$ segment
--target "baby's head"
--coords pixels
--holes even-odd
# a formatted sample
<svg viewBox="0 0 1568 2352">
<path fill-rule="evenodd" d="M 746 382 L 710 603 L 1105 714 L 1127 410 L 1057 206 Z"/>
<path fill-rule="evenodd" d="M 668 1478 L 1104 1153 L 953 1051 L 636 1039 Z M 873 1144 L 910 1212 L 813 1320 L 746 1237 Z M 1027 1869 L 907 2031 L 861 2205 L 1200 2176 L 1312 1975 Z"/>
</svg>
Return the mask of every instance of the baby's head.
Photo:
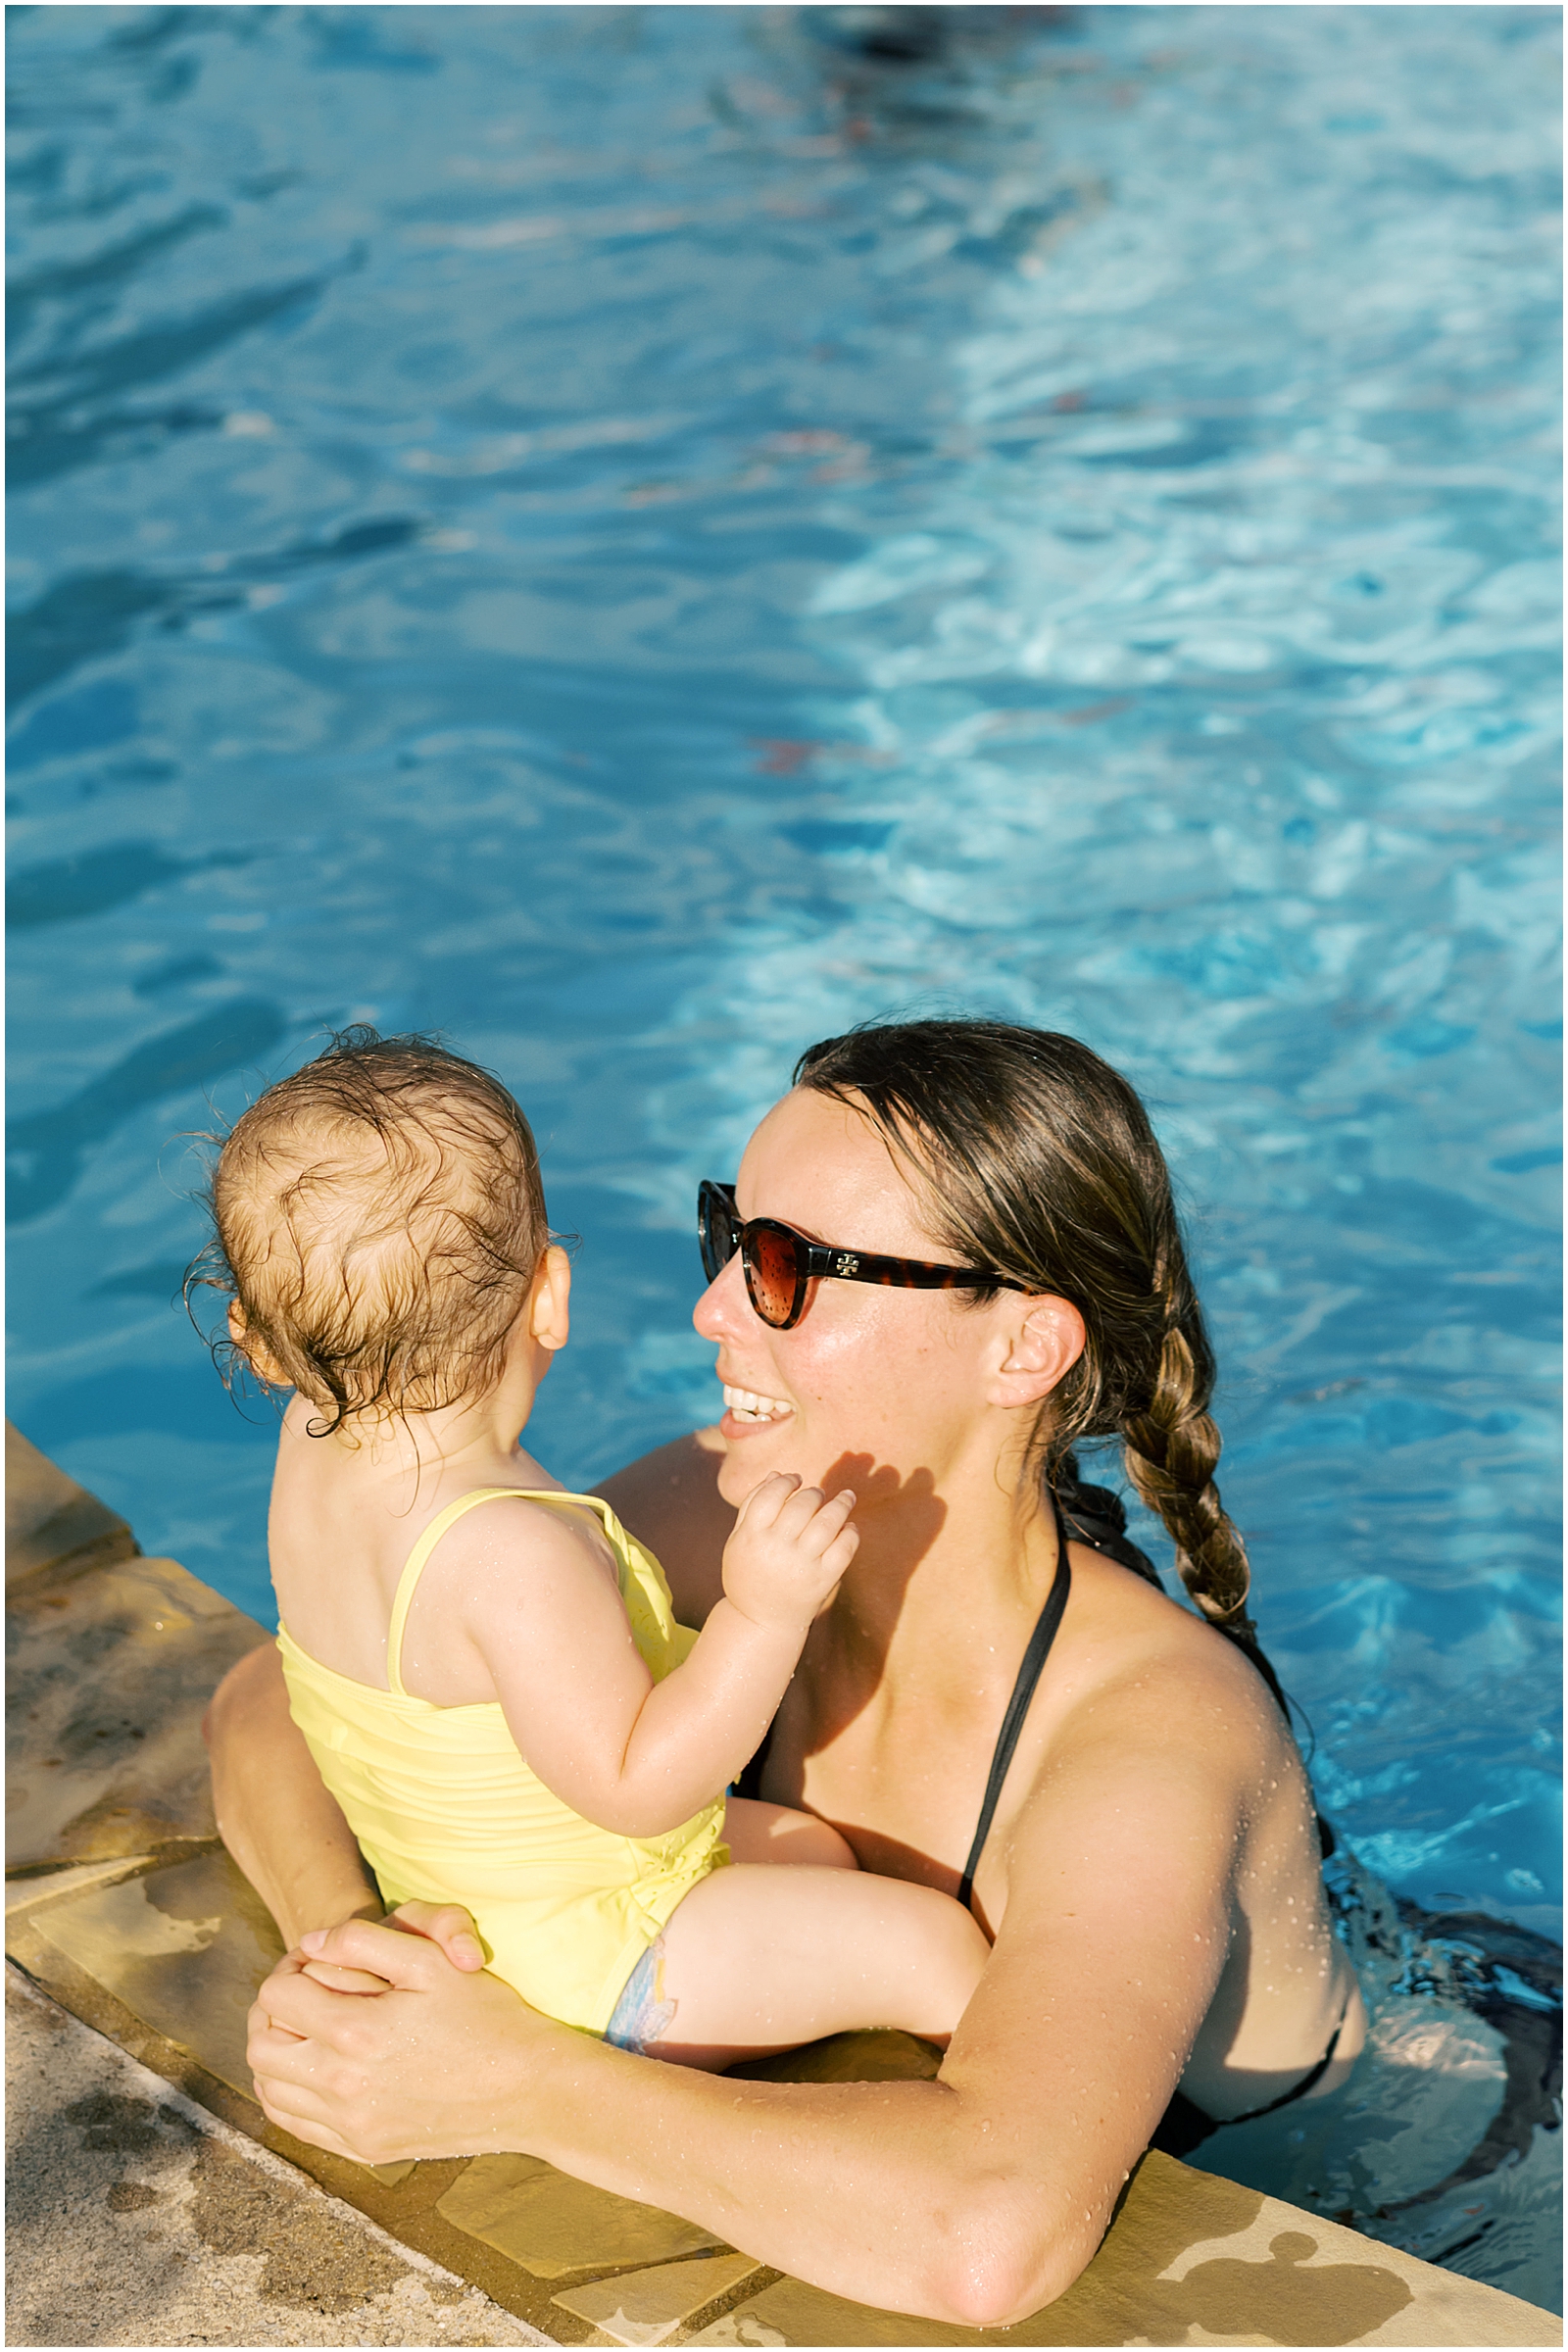
<svg viewBox="0 0 1568 2352">
<path fill-rule="evenodd" d="M 486 1393 L 501 1377 L 511 1336 L 550 1241 L 535 1142 L 520 1109 L 495 1077 L 421 1036 L 385 1038 L 361 1026 L 343 1032 L 319 1057 L 263 1094 L 228 1132 L 214 1172 L 209 1199 L 217 1234 L 200 1276 L 230 1297 L 229 1332 L 252 1369 L 269 1386 L 292 1388 L 324 1415 L 312 1432 L 323 1435 L 360 1415 L 425 1413 Z"/>
</svg>

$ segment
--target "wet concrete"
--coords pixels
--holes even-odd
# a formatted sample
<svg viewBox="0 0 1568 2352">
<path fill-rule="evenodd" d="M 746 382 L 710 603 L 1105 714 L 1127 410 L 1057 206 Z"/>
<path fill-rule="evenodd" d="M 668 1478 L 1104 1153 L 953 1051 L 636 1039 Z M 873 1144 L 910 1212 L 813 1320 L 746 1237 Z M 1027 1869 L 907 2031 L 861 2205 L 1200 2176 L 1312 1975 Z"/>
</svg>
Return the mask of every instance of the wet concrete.
<svg viewBox="0 0 1568 2352">
<path fill-rule="evenodd" d="M 194 2105 L 7 1968 L 7 2340 L 12 2346 L 511 2345 L 549 2341 L 473 2287 L 398 2245 L 355 2212 Z"/>
</svg>

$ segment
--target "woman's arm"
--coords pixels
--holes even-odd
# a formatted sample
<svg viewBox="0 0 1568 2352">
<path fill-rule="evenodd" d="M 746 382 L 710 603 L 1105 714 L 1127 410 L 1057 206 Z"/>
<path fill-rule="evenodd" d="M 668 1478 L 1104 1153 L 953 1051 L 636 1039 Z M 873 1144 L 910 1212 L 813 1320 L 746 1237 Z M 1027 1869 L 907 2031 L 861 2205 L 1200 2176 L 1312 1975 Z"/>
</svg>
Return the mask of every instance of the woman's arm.
<svg viewBox="0 0 1568 2352">
<path fill-rule="evenodd" d="M 303 2138 L 365 2159 L 525 2149 L 606 2188 L 679 2211 L 764 2261 L 845 2296 L 965 2326 L 1009 2325 L 1064 2291 L 1096 2249 L 1120 2189 L 1173 2090 L 1225 1961 L 1243 1792 L 1213 1719 L 1183 1731 L 1164 1719 L 1148 1738 L 1130 1737 L 1124 1716 L 1058 1755 L 1013 1833 L 1007 1911 L 992 1960 L 936 2082 L 820 2086 L 746 2082 L 630 2058 L 540 2020 L 491 1976 L 459 1977 L 434 1949 L 354 1922 L 325 1938 L 325 1957 L 384 1976 L 396 1988 L 378 2000 L 353 2000 L 326 1990 L 286 1964 L 261 1988 L 249 2052 L 268 2114 Z"/>
</svg>

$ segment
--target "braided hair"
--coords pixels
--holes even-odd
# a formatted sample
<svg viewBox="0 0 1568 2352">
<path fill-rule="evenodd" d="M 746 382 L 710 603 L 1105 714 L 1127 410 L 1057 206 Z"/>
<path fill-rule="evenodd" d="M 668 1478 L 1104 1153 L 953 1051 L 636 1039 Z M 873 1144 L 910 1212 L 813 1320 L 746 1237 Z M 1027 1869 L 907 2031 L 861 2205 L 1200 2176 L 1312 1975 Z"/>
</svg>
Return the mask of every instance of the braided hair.
<svg viewBox="0 0 1568 2352">
<path fill-rule="evenodd" d="M 1062 1035 L 980 1019 L 870 1025 L 811 1047 L 797 1064 L 795 1083 L 864 1110 L 914 1173 L 936 1236 L 966 1262 L 998 1267 L 1034 1292 L 1066 1298 L 1084 1317 L 1086 1348 L 1043 1408 L 1030 1443 L 1027 1474 L 1061 1493 L 1077 1478 L 1072 1449 L 1080 1441 L 1119 1436 L 1132 1485 L 1172 1536 L 1180 1577 L 1199 1611 L 1249 1655 L 1284 1711 L 1287 1703 L 1248 1612 L 1250 1573 L 1244 1542 L 1223 1507 L 1214 1479 L 1222 1439 L 1208 1411 L 1215 1376 L 1214 1357 L 1185 1252 L 1167 1169 L 1141 1101 L 1127 1082 L 1083 1044 Z"/>
</svg>

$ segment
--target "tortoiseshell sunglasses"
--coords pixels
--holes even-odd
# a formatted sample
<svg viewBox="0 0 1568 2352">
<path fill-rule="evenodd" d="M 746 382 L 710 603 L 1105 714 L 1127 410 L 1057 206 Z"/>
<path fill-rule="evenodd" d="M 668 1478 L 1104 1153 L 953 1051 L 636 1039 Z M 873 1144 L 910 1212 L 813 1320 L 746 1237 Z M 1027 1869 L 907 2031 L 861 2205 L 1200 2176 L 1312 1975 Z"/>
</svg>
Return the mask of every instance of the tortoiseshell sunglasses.
<svg viewBox="0 0 1568 2352">
<path fill-rule="evenodd" d="M 710 1282 L 740 1250 L 748 1293 L 755 1311 L 769 1327 L 783 1331 L 797 1326 L 805 1311 L 810 1281 L 825 1278 L 914 1289 L 1026 1289 L 1025 1285 L 994 1270 L 946 1266 L 900 1257 L 854 1251 L 813 1242 L 771 1217 L 741 1220 L 735 1210 L 735 1187 L 705 1180 L 699 1190 L 698 1228 L 703 1263 Z"/>
</svg>

